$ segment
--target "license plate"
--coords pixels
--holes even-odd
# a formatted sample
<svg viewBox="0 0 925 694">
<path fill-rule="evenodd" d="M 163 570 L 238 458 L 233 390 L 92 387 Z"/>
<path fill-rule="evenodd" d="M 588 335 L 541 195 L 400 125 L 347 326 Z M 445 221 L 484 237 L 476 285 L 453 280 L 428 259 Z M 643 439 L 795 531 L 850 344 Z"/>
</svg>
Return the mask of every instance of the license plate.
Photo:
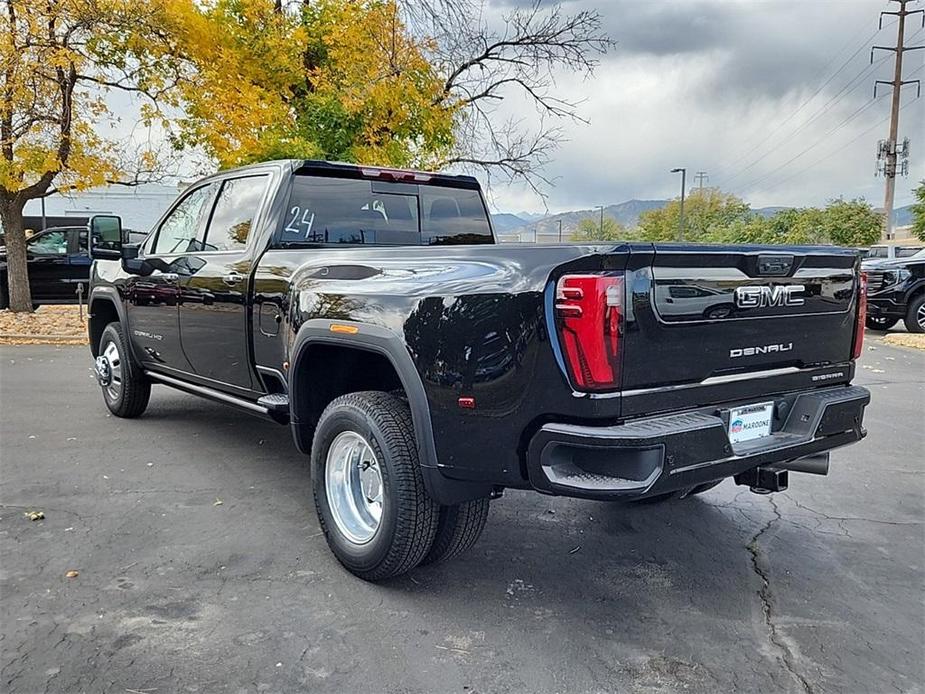
<svg viewBox="0 0 925 694">
<path fill-rule="evenodd" d="M 771 427 L 773 412 L 773 403 L 763 403 L 731 409 L 729 413 L 728 435 L 730 442 L 734 444 L 769 436 L 771 432 Z"/>
</svg>

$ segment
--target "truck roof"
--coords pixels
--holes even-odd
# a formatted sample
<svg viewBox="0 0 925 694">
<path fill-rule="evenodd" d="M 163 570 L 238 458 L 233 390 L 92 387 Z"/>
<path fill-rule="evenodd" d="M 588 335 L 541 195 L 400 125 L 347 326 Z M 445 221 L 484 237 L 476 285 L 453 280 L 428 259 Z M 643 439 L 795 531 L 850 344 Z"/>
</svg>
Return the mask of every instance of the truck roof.
<svg viewBox="0 0 925 694">
<path fill-rule="evenodd" d="M 429 183 L 461 188 L 480 189 L 480 184 L 474 176 L 450 174 L 439 172 L 427 171 L 333 161 L 305 159 L 283 159 L 281 160 L 270 160 L 224 170 L 216 173 L 225 175 L 230 171 L 242 171 L 262 168 L 270 165 L 279 164 L 288 165 L 293 173 L 346 178 L 374 179 L 413 183 Z"/>
</svg>

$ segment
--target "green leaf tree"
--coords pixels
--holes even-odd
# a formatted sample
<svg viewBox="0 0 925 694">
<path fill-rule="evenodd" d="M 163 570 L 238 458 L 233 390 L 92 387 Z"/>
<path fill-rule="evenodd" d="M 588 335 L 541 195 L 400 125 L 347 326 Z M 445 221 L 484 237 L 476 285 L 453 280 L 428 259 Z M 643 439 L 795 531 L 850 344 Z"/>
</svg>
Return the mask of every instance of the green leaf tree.
<svg viewBox="0 0 925 694">
<path fill-rule="evenodd" d="M 604 217 L 602 226 L 600 218 L 585 218 L 580 220 L 576 231 L 571 234 L 571 240 L 576 241 L 622 241 L 629 240 L 631 236 L 625 227 L 611 217 Z"/>
<path fill-rule="evenodd" d="M 869 203 L 862 199 L 856 199 L 848 201 L 837 199 L 829 202 L 821 217 L 821 231 L 828 242 L 844 246 L 869 246 L 880 239 L 884 222 L 883 216 L 874 210 Z"/>
<path fill-rule="evenodd" d="M 914 192 L 916 202 L 911 206 L 913 216 L 912 233 L 919 241 L 925 241 L 925 180 L 922 180 Z"/>
<path fill-rule="evenodd" d="M 685 200 L 684 211 L 684 237 L 685 241 L 706 242 L 726 241 L 730 229 L 739 228 L 751 220 L 753 215 L 748 204 L 734 195 L 720 191 L 715 188 L 707 188 L 692 194 Z M 680 223 L 680 199 L 674 199 L 663 208 L 645 211 L 640 215 L 639 230 L 641 238 L 650 241 L 672 241 L 678 238 Z"/>
</svg>

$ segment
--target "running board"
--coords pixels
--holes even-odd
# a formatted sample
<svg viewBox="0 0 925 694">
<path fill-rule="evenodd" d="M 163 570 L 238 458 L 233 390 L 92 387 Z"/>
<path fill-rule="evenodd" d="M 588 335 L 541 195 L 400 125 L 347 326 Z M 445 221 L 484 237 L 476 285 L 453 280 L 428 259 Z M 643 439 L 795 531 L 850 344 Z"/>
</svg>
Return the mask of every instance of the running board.
<svg viewBox="0 0 925 694">
<path fill-rule="evenodd" d="M 178 390 L 242 409 L 251 413 L 267 417 L 279 423 L 288 424 L 288 397 L 286 397 L 286 405 L 285 412 L 281 412 L 274 399 L 272 408 L 262 401 L 271 396 L 265 396 L 255 402 L 204 386 L 191 383 L 160 373 L 146 370 L 144 374 L 151 381 L 172 387 Z"/>
</svg>

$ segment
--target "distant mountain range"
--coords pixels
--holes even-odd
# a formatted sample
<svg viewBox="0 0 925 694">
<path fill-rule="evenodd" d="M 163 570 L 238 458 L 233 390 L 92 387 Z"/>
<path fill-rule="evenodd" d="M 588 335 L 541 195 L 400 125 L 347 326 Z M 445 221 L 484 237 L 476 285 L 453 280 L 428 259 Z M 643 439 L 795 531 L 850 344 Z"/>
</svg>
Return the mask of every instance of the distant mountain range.
<svg viewBox="0 0 925 694">
<path fill-rule="evenodd" d="M 550 215 L 522 212 L 516 214 L 508 213 L 498 213 L 492 215 L 495 231 L 504 236 L 520 235 L 524 240 L 530 240 L 534 235 L 550 237 L 558 236 L 561 221 L 562 239 L 567 240 L 583 218 L 599 219 L 601 208 L 569 211 Z M 604 215 L 629 228 L 636 226 L 642 212 L 654 209 L 659 209 L 668 204 L 669 200 L 631 200 L 604 207 Z M 897 226 L 910 225 L 912 220 L 911 205 L 895 210 Z M 785 206 L 771 206 L 762 208 L 757 208 L 753 211 L 764 217 L 770 217 L 778 212 L 789 208 Z"/>
</svg>

